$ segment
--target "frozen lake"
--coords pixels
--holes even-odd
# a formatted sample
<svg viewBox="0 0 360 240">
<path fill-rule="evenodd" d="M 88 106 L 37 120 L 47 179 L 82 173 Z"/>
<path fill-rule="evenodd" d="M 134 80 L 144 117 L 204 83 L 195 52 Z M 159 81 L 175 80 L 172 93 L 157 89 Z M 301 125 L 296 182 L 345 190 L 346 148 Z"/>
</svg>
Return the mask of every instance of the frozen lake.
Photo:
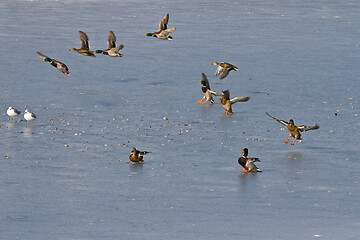
<svg viewBox="0 0 360 240">
<path fill-rule="evenodd" d="M 1 93 L 0 146 L 0 239 L 167 239 L 337 239 L 360 239 L 359 142 L 360 10 L 360 1 L 332 1 L 290 0 L 282 1 L 156 1 L 72 1 L 16 1 L 2 0 L 0 4 Z M 250 96 L 250 101 L 233 105 L 234 114 L 226 116 L 217 96 L 214 104 L 201 105 L 196 102 L 203 96 L 199 83 L 202 71 L 206 74 L 213 90 L 219 91 L 230 89 L 231 97 Z M 73 47 L 80 48 L 78 30 L 86 32 L 93 50 L 106 48 L 107 35 L 111 29 L 117 37 L 117 44 L 124 44 L 123 58 L 111 58 L 102 54 L 93 59 L 68 50 Z M 289 136 L 283 126 L 266 116 L 265 111 L 283 120 L 294 119 L 295 124 L 320 124 L 320 129 L 303 133 L 303 141 L 292 146 L 283 142 Z M 244 146 L 249 149 L 249 155 L 263 160 L 257 164 L 263 173 L 243 174 L 237 160 Z M 33 128 L 27 128 L 24 121 L 10 123 L 5 111 L 10 105 L 23 112 L 28 109 L 37 115 Z M 172 41 L 165 41 L 142 35 L 157 31 L 160 20 L 170 13 L 169 28 L 176 27 Z M 240 68 L 222 80 L 215 76 L 216 67 L 210 64 L 215 61 L 227 61 Z M 48 63 L 42 63 L 36 51 L 67 64 L 71 77 L 66 77 Z M 143 165 L 125 163 L 133 147 L 152 152 L 145 156 Z"/>
</svg>

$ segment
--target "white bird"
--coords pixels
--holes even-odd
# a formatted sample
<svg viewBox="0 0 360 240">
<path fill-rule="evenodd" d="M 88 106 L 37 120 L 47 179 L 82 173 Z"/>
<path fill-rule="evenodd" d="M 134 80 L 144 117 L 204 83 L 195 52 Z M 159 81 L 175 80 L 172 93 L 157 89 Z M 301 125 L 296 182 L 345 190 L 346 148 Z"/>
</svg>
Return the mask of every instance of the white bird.
<svg viewBox="0 0 360 240">
<path fill-rule="evenodd" d="M 14 122 L 15 120 L 15 116 L 19 115 L 21 112 L 14 108 L 10 106 L 7 111 L 7 115 L 9 116 L 12 121 L 10 122 Z"/>
<path fill-rule="evenodd" d="M 27 126 L 29 126 L 29 122 L 31 122 L 31 126 L 33 126 L 33 122 L 32 122 L 35 118 L 36 120 L 36 116 L 35 114 L 30 112 L 26 109 L 24 114 L 24 118 L 27 122 Z"/>
</svg>

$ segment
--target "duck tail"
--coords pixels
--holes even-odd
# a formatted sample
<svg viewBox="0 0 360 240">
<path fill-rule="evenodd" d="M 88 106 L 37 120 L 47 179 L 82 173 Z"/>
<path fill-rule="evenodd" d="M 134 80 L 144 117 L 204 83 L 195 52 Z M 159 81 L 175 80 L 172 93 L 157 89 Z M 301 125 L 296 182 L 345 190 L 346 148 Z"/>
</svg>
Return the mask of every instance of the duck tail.
<svg viewBox="0 0 360 240">
<path fill-rule="evenodd" d="M 257 172 L 262 172 L 262 170 L 261 169 L 257 169 Z"/>
</svg>

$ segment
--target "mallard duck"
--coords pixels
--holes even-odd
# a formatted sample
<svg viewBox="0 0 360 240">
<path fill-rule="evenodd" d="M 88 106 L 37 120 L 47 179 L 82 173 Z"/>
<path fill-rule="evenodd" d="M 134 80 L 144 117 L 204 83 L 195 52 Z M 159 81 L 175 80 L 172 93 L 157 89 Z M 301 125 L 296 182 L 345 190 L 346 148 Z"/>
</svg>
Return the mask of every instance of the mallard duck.
<svg viewBox="0 0 360 240">
<path fill-rule="evenodd" d="M 148 33 L 143 36 L 151 36 L 156 37 L 160 39 L 164 39 L 171 40 L 173 39 L 169 34 L 174 32 L 177 29 L 175 28 L 167 29 L 167 25 L 169 20 L 169 14 L 167 14 L 161 21 L 159 25 L 159 30 L 156 32 L 152 33 Z"/>
<path fill-rule="evenodd" d="M 122 54 L 119 53 L 119 49 L 120 50 L 124 48 L 124 45 L 116 46 L 116 38 L 113 32 L 111 30 L 109 33 L 107 45 L 108 46 L 106 50 L 97 50 L 92 53 L 101 53 L 105 55 L 107 55 L 113 57 L 122 57 Z"/>
<path fill-rule="evenodd" d="M 244 154 L 240 157 L 239 156 L 238 162 L 243 168 L 244 166 L 244 170 L 241 171 L 243 172 L 261 172 L 263 171 L 259 169 L 255 166 L 254 162 L 262 162 L 257 158 L 248 158 L 248 149 L 246 148 L 244 148 L 242 152 L 240 152 Z"/>
<path fill-rule="evenodd" d="M 129 158 L 130 160 L 125 163 L 127 163 L 134 162 L 142 164 L 143 162 L 143 156 L 151 152 L 143 151 L 139 151 L 135 148 L 133 148 L 129 156 Z"/>
<path fill-rule="evenodd" d="M 226 78 L 230 71 L 235 70 L 233 71 L 237 71 L 238 69 L 237 67 L 229 63 L 224 62 L 218 63 L 219 62 L 214 62 L 210 65 L 218 65 L 218 67 L 216 71 L 215 75 L 217 75 L 221 74 L 220 79 L 222 79 Z"/>
<path fill-rule="evenodd" d="M 289 137 L 288 138 L 284 143 L 288 143 L 289 139 L 293 136 L 294 140 L 291 144 L 292 145 L 294 145 L 296 140 L 302 140 L 300 132 L 312 130 L 319 129 L 319 125 L 317 124 L 314 125 L 316 126 L 311 126 L 309 127 L 304 125 L 298 126 L 294 125 L 294 123 L 293 119 L 290 119 L 289 122 L 283 121 L 285 120 L 280 120 L 272 116 L 266 112 L 267 115 L 271 118 L 275 120 L 288 128 L 289 133 Z"/>
<path fill-rule="evenodd" d="M 10 118 L 11 120 L 9 121 L 13 122 L 15 121 L 15 117 L 19 115 L 21 112 L 14 108 L 10 106 L 7 110 L 7 114 Z"/>
<path fill-rule="evenodd" d="M 31 122 L 31 127 L 33 124 L 33 120 L 37 118 L 36 117 L 34 113 L 30 112 L 26 109 L 24 113 L 24 118 L 27 122 L 27 126 L 29 126 L 29 122 Z"/>
<path fill-rule="evenodd" d="M 204 94 L 204 97 L 199 101 L 197 101 L 201 104 L 205 104 L 208 100 L 209 101 L 212 103 L 214 103 L 214 101 L 212 97 L 212 95 L 218 96 L 222 95 L 221 94 L 215 91 L 213 91 L 210 89 L 210 85 L 206 76 L 203 72 L 202 74 L 202 81 L 199 83 L 197 84 L 202 84 L 202 90 Z M 205 99 L 207 100 L 205 102 L 201 102 Z"/>
<path fill-rule="evenodd" d="M 39 52 L 36 53 L 43 59 L 42 62 L 50 62 L 51 65 L 55 67 L 63 73 L 64 75 L 69 76 L 69 71 L 67 66 L 63 63 L 54 59 L 52 59 L 44 55 Z"/>
<path fill-rule="evenodd" d="M 96 57 L 90 50 L 89 46 L 89 42 L 88 37 L 84 32 L 80 31 L 79 30 L 79 34 L 81 43 L 81 47 L 80 49 L 72 48 L 68 51 L 75 51 L 83 55 L 87 56 Z"/>
<path fill-rule="evenodd" d="M 251 98 L 249 97 L 237 97 L 230 99 L 230 94 L 229 90 L 225 90 L 227 91 L 222 91 L 222 95 L 220 99 L 221 102 L 223 107 L 226 111 L 224 113 L 228 114 L 231 113 L 231 114 L 233 113 L 231 105 L 237 102 L 245 102 L 249 100 Z"/>
</svg>

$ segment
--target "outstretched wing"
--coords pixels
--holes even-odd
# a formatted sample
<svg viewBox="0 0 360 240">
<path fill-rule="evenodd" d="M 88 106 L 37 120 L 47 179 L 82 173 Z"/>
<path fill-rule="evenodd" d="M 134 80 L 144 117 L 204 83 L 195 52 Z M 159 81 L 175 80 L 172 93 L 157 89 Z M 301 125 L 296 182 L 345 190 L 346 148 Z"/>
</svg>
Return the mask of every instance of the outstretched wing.
<svg viewBox="0 0 360 240">
<path fill-rule="evenodd" d="M 88 36 L 83 32 L 81 31 L 79 31 L 79 33 L 81 44 L 81 49 L 88 50 L 89 50 Z"/>
<path fill-rule="evenodd" d="M 169 29 L 166 29 L 161 31 L 158 35 L 159 37 L 163 37 L 167 38 L 168 37 L 170 33 L 174 32 L 176 29 L 177 28 L 173 28 Z"/>
<path fill-rule="evenodd" d="M 225 79 L 223 78 L 227 77 L 228 73 L 229 75 L 229 70 L 226 66 L 225 68 L 222 68 L 222 73 L 220 77 L 220 79 Z"/>
<path fill-rule="evenodd" d="M 163 16 L 165 17 L 160 21 L 159 26 L 159 32 L 160 32 L 167 29 L 167 26 L 169 18 L 169 14 L 165 15 L 167 16 Z"/>
<path fill-rule="evenodd" d="M 304 132 L 302 131 L 307 131 L 312 130 L 319 129 L 319 125 L 317 123 L 315 126 L 311 126 L 309 127 L 304 125 L 298 126 L 299 131 Z"/>
<path fill-rule="evenodd" d="M 226 100 L 230 100 L 230 94 L 229 90 L 224 90 L 226 91 L 222 91 L 222 98 Z"/>
<path fill-rule="evenodd" d="M 219 65 L 217 69 L 215 74 L 216 76 L 222 73 L 223 73 L 224 68 Z"/>
<path fill-rule="evenodd" d="M 221 94 L 215 91 L 211 90 L 209 90 L 211 94 L 217 96 L 221 96 Z"/>
<path fill-rule="evenodd" d="M 211 89 L 210 86 L 209 82 L 205 74 L 203 72 L 202 74 L 202 82 L 203 80 L 206 84 L 207 89 L 211 90 L 209 89 Z"/>
<path fill-rule="evenodd" d="M 119 45 L 121 46 L 114 47 L 109 50 L 109 53 L 114 53 L 115 54 L 119 52 L 119 50 L 120 50 L 125 46 L 123 45 Z"/>
<path fill-rule="evenodd" d="M 283 125 L 286 126 L 288 126 L 289 123 L 283 120 L 280 120 L 272 116 L 266 112 L 267 115 L 273 119 L 277 121 Z"/>
<path fill-rule="evenodd" d="M 48 57 L 39 52 L 36 52 L 38 56 L 44 59 L 48 58 Z"/>
<path fill-rule="evenodd" d="M 251 98 L 249 97 L 235 97 L 231 99 L 230 98 L 230 103 L 233 104 L 237 102 L 245 102 L 249 100 Z"/>
<path fill-rule="evenodd" d="M 139 151 L 138 155 L 139 153 L 139 156 L 143 156 L 147 154 L 147 153 L 151 153 L 150 152 L 144 151 Z"/>
<path fill-rule="evenodd" d="M 261 162 L 259 158 L 248 158 L 246 159 L 250 162 Z"/>
<path fill-rule="evenodd" d="M 108 50 L 116 47 L 116 37 L 112 31 L 109 32 L 108 40 L 107 44 L 108 48 L 107 48 Z"/>
</svg>

